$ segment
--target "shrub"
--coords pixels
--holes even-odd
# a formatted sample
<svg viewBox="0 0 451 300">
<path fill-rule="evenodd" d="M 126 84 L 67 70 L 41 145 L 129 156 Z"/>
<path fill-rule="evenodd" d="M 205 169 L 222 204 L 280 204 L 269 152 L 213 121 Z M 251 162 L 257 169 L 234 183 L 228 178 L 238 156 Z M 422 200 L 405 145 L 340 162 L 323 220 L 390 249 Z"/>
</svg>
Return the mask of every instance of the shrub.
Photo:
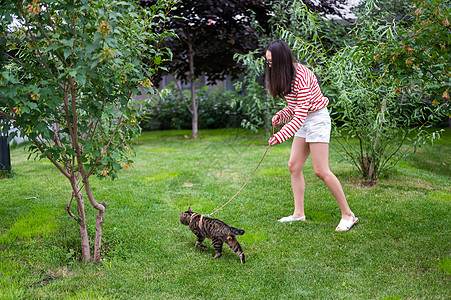
<svg viewBox="0 0 451 300">
<path fill-rule="evenodd" d="M 188 90 L 182 91 L 178 90 L 173 82 L 147 101 L 141 121 L 141 127 L 145 130 L 189 129 L 191 128 L 191 114 L 186 104 L 189 100 L 190 94 Z M 211 129 L 240 126 L 241 121 L 243 118 L 239 112 L 239 108 L 231 105 L 234 99 L 241 98 L 236 91 L 225 91 L 221 85 L 212 91 L 210 87 L 206 86 L 196 91 L 196 97 L 199 102 L 199 129 Z"/>
</svg>

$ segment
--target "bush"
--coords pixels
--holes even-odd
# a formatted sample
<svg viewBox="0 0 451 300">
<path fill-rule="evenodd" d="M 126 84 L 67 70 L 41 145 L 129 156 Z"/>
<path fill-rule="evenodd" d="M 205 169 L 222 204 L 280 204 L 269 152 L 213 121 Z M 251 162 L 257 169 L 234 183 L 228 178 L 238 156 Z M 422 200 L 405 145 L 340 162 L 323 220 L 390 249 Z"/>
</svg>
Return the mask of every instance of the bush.
<svg viewBox="0 0 451 300">
<path fill-rule="evenodd" d="M 190 100 L 190 93 L 187 89 L 181 93 L 172 82 L 146 103 L 145 111 L 140 122 L 143 130 L 191 129 L 192 125 L 191 113 L 187 105 Z M 235 100 L 240 97 L 236 91 L 227 91 L 221 86 L 212 91 L 210 87 L 207 86 L 200 89 L 195 93 L 199 104 L 198 112 L 199 116 L 199 129 L 211 129 L 231 127 L 239 127 L 243 118 L 239 111 L 239 107 L 232 107 L 231 103 Z"/>
</svg>

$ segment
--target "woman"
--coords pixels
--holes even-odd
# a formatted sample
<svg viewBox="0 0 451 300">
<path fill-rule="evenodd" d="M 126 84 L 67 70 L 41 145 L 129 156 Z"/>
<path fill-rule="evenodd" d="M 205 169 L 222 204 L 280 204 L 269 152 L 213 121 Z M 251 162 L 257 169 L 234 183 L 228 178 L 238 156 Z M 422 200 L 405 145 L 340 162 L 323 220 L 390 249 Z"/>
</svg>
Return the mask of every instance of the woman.
<svg viewBox="0 0 451 300">
<path fill-rule="evenodd" d="M 278 220 L 280 222 L 305 221 L 304 206 L 305 183 L 302 170 L 307 158 L 311 155 L 315 175 L 322 179 L 336 200 L 341 210 L 342 218 L 335 230 L 340 231 L 348 231 L 358 220 L 350 209 L 339 181 L 329 168 L 328 158 L 331 123 L 329 114 L 327 109 L 328 99 L 322 95 L 316 78 L 312 71 L 294 60 L 290 47 L 283 41 L 277 40 L 269 44 L 266 53 L 266 87 L 269 93 L 275 98 L 280 97 L 286 99 L 288 103 L 286 107 L 274 115 L 272 122 L 274 126 L 286 123 L 281 130 L 269 140 L 271 146 L 284 142 L 294 135 L 288 167 L 291 175 L 291 180 L 294 199 L 294 213 L 290 216 L 284 217 Z"/>
</svg>

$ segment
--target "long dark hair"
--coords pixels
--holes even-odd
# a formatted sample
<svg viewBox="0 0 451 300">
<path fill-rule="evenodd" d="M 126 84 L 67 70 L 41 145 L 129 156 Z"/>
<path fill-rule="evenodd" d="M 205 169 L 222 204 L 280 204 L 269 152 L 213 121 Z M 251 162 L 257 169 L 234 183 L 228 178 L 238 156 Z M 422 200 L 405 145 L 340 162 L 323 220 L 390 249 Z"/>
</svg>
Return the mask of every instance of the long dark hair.
<svg viewBox="0 0 451 300">
<path fill-rule="evenodd" d="M 296 70 L 295 64 L 296 62 L 288 45 L 283 40 L 275 40 L 269 44 L 266 50 L 271 52 L 271 68 L 267 63 L 265 69 L 265 83 L 267 91 L 271 94 L 273 98 L 280 97 L 282 98 L 291 92 L 291 83 L 295 76 Z"/>
</svg>

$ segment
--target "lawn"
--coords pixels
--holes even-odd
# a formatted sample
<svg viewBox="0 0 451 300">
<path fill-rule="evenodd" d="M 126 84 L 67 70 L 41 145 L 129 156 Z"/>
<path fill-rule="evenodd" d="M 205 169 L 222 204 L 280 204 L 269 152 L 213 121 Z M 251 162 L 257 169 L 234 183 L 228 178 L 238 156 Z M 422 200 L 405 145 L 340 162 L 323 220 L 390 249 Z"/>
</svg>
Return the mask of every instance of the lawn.
<svg viewBox="0 0 451 300">
<path fill-rule="evenodd" d="M 431 146 L 425 146 L 410 160 L 403 162 L 373 187 L 361 185 L 354 169 L 332 150 L 330 155 L 331 169 L 341 181 L 350 206 L 361 221 L 350 231 L 338 233 L 333 231 L 340 219 L 340 210 L 326 187 L 314 174 L 310 160 L 305 165 L 307 222 L 277 223 L 277 219 L 292 212 L 292 196 L 287 162 L 290 151 L 290 142 L 271 148 L 254 177 L 238 196 L 214 216 L 237 228 L 245 229 L 246 233 L 238 238 L 246 255 L 247 264 L 240 264 L 239 257 L 225 245 L 223 257 L 215 260 L 210 240 L 205 240 L 209 250 L 194 248 L 195 236 L 179 222 L 180 212 L 190 207 L 198 213 L 209 214 L 231 198 L 247 180 L 266 149 L 267 137 L 236 129 L 200 131 L 200 140 L 188 140 L 189 131 L 146 132 L 134 142 L 136 154 L 134 167 L 120 173 L 115 181 L 92 179 L 93 192 L 98 202 L 108 202 L 104 226 L 102 264 L 81 264 L 78 226 L 63 209 L 70 197 L 70 188 L 65 178 L 47 161 L 27 160 L 28 153 L 20 146 L 11 150 L 13 177 L 0 180 L 0 299 L 418 299 L 451 299 L 451 130 L 447 130 L 440 141 Z M 88 207 L 89 231 L 93 236 L 96 211 Z"/>
</svg>

